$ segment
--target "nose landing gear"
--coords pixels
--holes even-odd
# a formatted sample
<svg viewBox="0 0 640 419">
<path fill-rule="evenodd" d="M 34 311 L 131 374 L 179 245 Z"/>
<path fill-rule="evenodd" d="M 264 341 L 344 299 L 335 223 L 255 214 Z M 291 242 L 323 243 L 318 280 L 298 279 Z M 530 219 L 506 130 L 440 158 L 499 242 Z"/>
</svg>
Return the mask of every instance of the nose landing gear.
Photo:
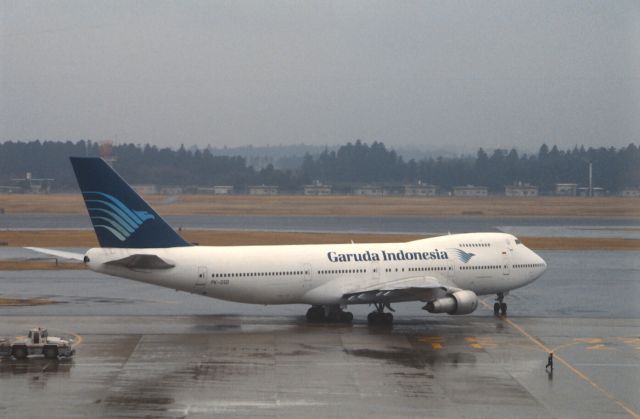
<svg viewBox="0 0 640 419">
<path fill-rule="evenodd" d="M 507 305 L 504 301 L 503 303 L 504 296 L 505 295 L 501 292 L 497 294 L 496 302 L 494 305 L 494 315 L 497 316 L 506 316 L 507 312 Z"/>
</svg>

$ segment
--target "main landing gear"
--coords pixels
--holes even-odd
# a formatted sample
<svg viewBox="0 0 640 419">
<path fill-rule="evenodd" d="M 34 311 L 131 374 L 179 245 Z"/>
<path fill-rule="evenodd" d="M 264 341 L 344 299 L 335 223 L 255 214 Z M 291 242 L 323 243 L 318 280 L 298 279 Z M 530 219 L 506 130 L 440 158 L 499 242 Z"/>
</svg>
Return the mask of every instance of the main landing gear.
<svg viewBox="0 0 640 419">
<path fill-rule="evenodd" d="M 496 302 L 494 305 L 494 315 L 496 316 L 503 315 L 501 316 L 506 316 L 507 312 L 507 305 L 504 301 L 503 303 L 504 296 L 505 295 L 501 292 L 497 294 Z"/>
<path fill-rule="evenodd" d="M 306 314 L 307 321 L 317 323 L 321 322 L 342 323 L 350 324 L 353 320 L 353 314 L 350 312 L 345 312 L 338 306 L 329 306 L 326 311 L 324 306 L 314 305 L 309 308 Z"/>
<path fill-rule="evenodd" d="M 391 325 L 393 322 L 393 315 L 390 313 L 385 313 L 383 309 L 387 308 L 391 311 L 395 311 L 390 307 L 389 303 L 374 303 L 376 310 L 369 313 L 367 319 L 369 324 L 374 325 Z"/>
</svg>

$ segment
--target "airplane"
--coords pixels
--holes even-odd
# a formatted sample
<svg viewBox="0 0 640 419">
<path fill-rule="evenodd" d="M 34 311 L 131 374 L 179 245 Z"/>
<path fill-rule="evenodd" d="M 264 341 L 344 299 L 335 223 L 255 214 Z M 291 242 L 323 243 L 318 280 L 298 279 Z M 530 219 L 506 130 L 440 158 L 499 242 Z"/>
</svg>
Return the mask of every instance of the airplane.
<svg viewBox="0 0 640 419">
<path fill-rule="evenodd" d="M 243 246 L 198 246 L 186 241 L 171 227 L 101 158 L 71 157 L 71 162 L 89 215 L 101 248 L 91 248 L 84 254 L 32 247 L 36 251 L 82 261 L 93 271 L 223 300 L 264 305 L 287 304 L 304 304 L 311 305 L 306 314 L 307 321 L 351 323 L 354 315 L 345 310 L 349 305 L 368 304 L 376 308 L 367 317 L 369 324 L 389 324 L 393 322 L 391 303 L 418 301 L 428 313 L 469 314 L 477 309 L 479 296 L 495 294 L 494 315 L 506 315 L 507 305 L 503 300 L 509 291 L 527 285 L 541 276 L 547 268 L 546 262 L 511 234 L 493 232 L 453 234 L 401 243 Z"/>
</svg>

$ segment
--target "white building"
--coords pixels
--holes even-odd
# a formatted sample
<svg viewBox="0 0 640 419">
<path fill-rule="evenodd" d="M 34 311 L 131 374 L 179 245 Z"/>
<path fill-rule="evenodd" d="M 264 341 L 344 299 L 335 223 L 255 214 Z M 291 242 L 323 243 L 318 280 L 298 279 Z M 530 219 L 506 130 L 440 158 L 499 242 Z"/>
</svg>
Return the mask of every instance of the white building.
<svg viewBox="0 0 640 419">
<path fill-rule="evenodd" d="M 437 196 L 437 186 L 419 183 L 414 185 L 404 185 L 404 196 Z"/>
<path fill-rule="evenodd" d="M 383 187 L 379 186 L 366 185 L 358 188 L 354 189 L 354 195 L 365 196 L 382 196 L 387 194 L 387 191 Z"/>
<path fill-rule="evenodd" d="M 603 188 L 601 187 L 592 187 L 591 196 L 596 197 L 605 196 L 605 192 Z M 589 195 L 589 188 L 587 187 L 581 187 L 577 188 L 577 195 L 583 197 L 588 197 Z"/>
<path fill-rule="evenodd" d="M 213 191 L 214 195 L 230 195 L 233 193 L 234 187 L 230 185 L 217 185 L 213 186 Z"/>
<path fill-rule="evenodd" d="M 140 184 L 138 185 L 132 185 L 132 187 L 137 193 L 142 194 L 157 194 L 158 192 L 158 186 L 154 184 Z"/>
<path fill-rule="evenodd" d="M 507 185 L 505 188 L 505 196 L 510 197 L 534 197 L 538 196 L 538 187 L 533 185 L 525 184 L 521 184 L 517 185 Z"/>
<path fill-rule="evenodd" d="M 179 195 L 183 193 L 183 188 L 178 186 L 165 186 L 161 188 L 160 189 L 160 193 L 163 195 Z"/>
<path fill-rule="evenodd" d="M 460 197 L 488 197 L 488 188 L 485 186 L 481 186 L 467 185 L 465 186 L 455 186 L 453 189 L 453 196 Z"/>
<path fill-rule="evenodd" d="M 331 185 L 325 185 L 319 182 L 314 182 L 314 184 L 304 186 L 304 195 L 313 196 L 326 196 L 331 194 L 332 190 Z"/>
<path fill-rule="evenodd" d="M 250 186 L 248 187 L 250 196 L 251 195 L 278 195 L 278 186 L 264 185 L 257 185 L 255 186 Z"/>
<path fill-rule="evenodd" d="M 555 184 L 555 195 L 560 196 L 576 196 L 577 192 L 577 184 L 573 183 L 559 183 Z"/>
<path fill-rule="evenodd" d="M 622 197 L 640 197 L 640 187 L 625 187 L 620 190 L 619 195 Z"/>
</svg>

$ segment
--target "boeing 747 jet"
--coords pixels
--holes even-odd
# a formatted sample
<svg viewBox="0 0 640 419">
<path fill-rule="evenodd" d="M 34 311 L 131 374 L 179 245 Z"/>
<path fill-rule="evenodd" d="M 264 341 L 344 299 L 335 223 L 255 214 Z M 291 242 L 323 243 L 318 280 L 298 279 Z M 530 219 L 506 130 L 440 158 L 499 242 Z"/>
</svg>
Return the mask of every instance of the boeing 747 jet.
<svg viewBox="0 0 640 419">
<path fill-rule="evenodd" d="M 391 304 L 414 301 L 424 304 L 422 308 L 430 313 L 469 314 L 477 308 L 479 296 L 496 294 L 494 313 L 505 315 L 508 308 L 503 299 L 509 291 L 531 283 L 545 272 L 547 265 L 543 259 L 510 234 L 498 233 L 476 233 L 447 235 L 402 243 L 256 246 L 197 246 L 186 241 L 157 214 L 117 173 L 100 158 L 72 158 L 71 162 L 96 234 L 101 247 L 88 250 L 85 255 L 48 249 L 30 248 L 37 251 L 83 261 L 93 271 L 223 300 L 264 305 L 277 304 L 309 304 L 306 316 L 309 321 L 351 322 L 354 316 L 345 310 L 350 304 L 369 304 L 376 308 L 368 316 L 368 323 L 388 324 L 393 321 Z"/>
</svg>

